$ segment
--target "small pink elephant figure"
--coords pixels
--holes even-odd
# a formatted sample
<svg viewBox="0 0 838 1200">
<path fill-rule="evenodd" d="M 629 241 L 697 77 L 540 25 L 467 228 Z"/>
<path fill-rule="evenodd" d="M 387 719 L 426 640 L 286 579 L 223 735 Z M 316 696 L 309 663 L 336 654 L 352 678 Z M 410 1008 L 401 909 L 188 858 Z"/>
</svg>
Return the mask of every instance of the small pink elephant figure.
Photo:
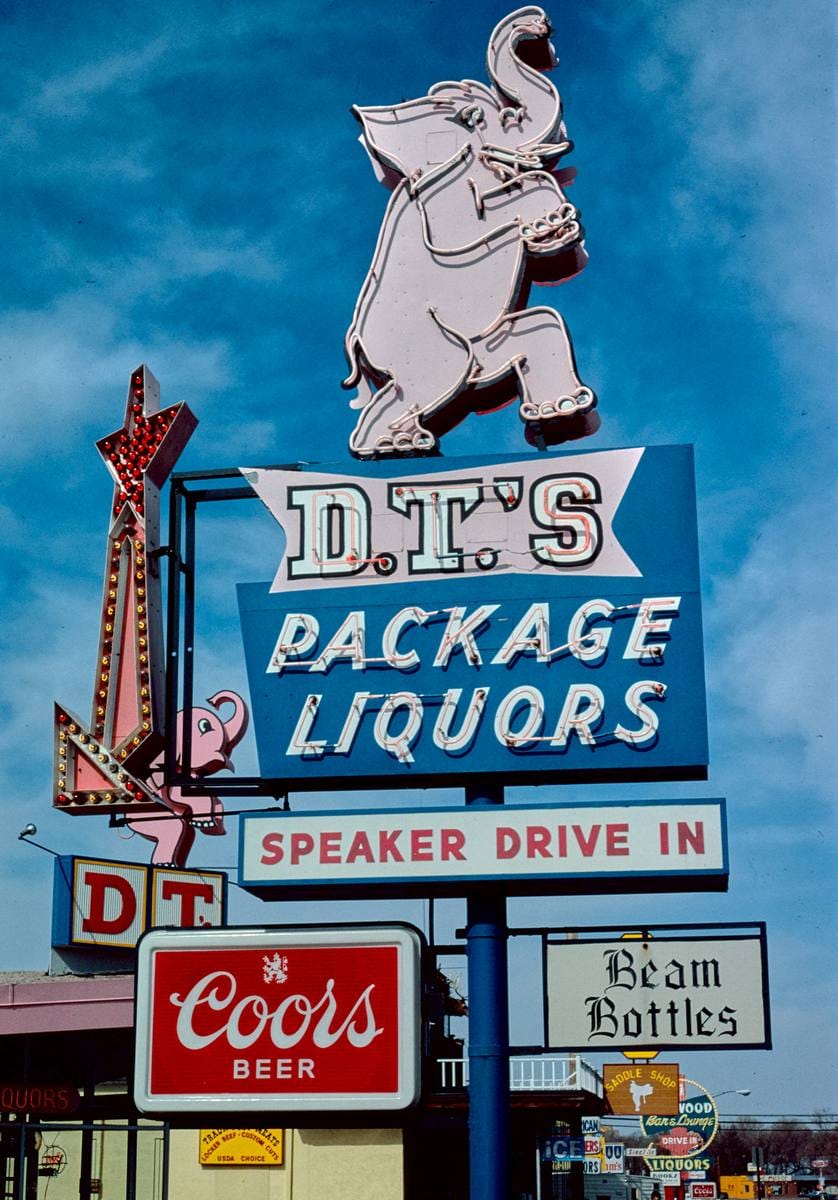
<svg viewBox="0 0 838 1200">
<path fill-rule="evenodd" d="M 151 863 L 156 866 L 185 867 L 188 855 L 194 842 L 196 830 L 211 836 L 224 835 L 223 808 L 220 798 L 210 793 L 197 796 L 184 796 L 178 787 L 168 788 L 164 782 L 162 753 L 150 764 L 146 781 L 157 793 L 161 804 L 179 819 L 166 814 L 159 817 L 140 815 L 128 818 L 127 823 L 132 831 L 155 843 Z M 221 691 L 206 701 L 216 710 L 225 704 L 233 704 L 233 714 L 224 722 L 216 712 L 200 707 L 192 708 L 191 757 L 191 778 L 199 779 L 225 769 L 234 770 L 230 755 L 248 728 L 248 709 L 241 696 L 231 691 Z M 184 713 L 177 714 L 177 767 L 182 767 Z"/>
</svg>

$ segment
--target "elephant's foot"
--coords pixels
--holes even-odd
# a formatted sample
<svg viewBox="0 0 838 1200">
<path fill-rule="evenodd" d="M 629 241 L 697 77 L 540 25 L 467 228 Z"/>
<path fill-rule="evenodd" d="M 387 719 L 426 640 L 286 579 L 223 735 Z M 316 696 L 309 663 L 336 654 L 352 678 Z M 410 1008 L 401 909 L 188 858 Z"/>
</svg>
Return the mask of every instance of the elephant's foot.
<svg viewBox="0 0 838 1200">
<path fill-rule="evenodd" d="M 377 414 L 365 408 L 350 438 L 350 451 L 361 459 L 404 454 L 428 453 L 434 450 L 437 444 L 437 438 L 419 423 L 416 410 L 412 409 L 398 418 L 382 426 L 381 419 L 375 421 Z"/>
<path fill-rule="evenodd" d="M 555 400 L 537 403 L 528 398 L 522 401 L 520 408 L 521 419 L 528 423 L 554 420 L 558 418 L 574 417 L 576 414 L 588 412 L 596 405 L 596 398 L 592 390 L 582 385 L 571 396 L 562 396 Z"/>
<path fill-rule="evenodd" d="M 536 220 L 521 225 L 521 237 L 528 251 L 534 254 L 548 254 L 567 247 L 580 240 L 582 233 L 578 212 L 574 206 L 566 202 L 557 209 Z"/>
</svg>

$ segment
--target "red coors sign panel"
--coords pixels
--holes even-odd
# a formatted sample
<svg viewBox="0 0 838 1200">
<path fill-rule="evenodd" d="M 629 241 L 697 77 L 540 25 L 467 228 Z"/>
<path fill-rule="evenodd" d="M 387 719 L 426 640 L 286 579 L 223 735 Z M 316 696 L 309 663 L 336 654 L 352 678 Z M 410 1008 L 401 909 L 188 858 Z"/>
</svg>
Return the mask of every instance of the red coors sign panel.
<svg viewBox="0 0 838 1200">
<path fill-rule="evenodd" d="M 187 1111 L 403 1109 L 417 1101 L 419 1089 L 420 975 L 420 934 L 410 927 L 346 927 L 325 928 L 152 931 L 138 945 L 135 1086 L 135 1105 L 145 1112 Z"/>
</svg>

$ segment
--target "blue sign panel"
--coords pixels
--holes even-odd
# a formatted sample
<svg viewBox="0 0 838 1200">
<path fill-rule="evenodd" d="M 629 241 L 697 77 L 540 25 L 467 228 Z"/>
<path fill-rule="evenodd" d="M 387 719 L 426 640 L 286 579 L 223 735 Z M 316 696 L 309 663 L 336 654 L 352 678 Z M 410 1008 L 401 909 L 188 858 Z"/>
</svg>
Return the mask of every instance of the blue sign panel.
<svg viewBox="0 0 838 1200">
<path fill-rule="evenodd" d="M 542 1144 L 542 1157 L 544 1161 L 560 1162 L 577 1161 L 583 1161 L 585 1157 L 585 1138 L 566 1136 L 556 1136 L 545 1140 Z"/>
<path fill-rule="evenodd" d="M 421 460 L 302 471 L 264 469 L 243 472 L 286 531 L 287 549 L 273 583 L 240 584 L 239 601 L 261 775 L 295 789 L 458 783 L 486 774 L 508 782 L 543 782 L 555 771 L 566 779 L 705 778 L 707 742 L 692 454 L 690 447 L 659 447 L 492 460 Z"/>
</svg>

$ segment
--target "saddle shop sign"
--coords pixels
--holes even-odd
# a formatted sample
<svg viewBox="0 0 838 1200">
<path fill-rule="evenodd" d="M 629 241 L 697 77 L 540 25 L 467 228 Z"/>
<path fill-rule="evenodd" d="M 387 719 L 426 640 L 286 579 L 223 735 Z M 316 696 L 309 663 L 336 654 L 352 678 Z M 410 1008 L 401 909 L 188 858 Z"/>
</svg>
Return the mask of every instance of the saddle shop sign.
<svg viewBox="0 0 838 1200">
<path fill-rule="evenodd" d="M 419 1098 L 421 936 L 411 926 L 397 925 L 286 929 L 240 929 L 221 931 L 151 931 L 138 945 L 136 1021 L 135 1104 L 141 1112 L 193 1111 L 202 1112 L 372 1110 L 403 1110 Z"/>
<path fill-rule="evenodd" d="M 296 788 L 406 786 L 466 781 L 475 772 L 514 782 L 543 780 L 545 771 L 560 770 L 582 778 L 706 777 L 707 747 L 693 468 L 689 447 L 654 447 L 502 459 L 417 460 L 407 464 L 368 463 L 330 470 L 244 469 L 243 473 L 284 530 L 285 552 L 273 582 L 239 584 L 239 601 L 261 775 Z"/>
</svg>

